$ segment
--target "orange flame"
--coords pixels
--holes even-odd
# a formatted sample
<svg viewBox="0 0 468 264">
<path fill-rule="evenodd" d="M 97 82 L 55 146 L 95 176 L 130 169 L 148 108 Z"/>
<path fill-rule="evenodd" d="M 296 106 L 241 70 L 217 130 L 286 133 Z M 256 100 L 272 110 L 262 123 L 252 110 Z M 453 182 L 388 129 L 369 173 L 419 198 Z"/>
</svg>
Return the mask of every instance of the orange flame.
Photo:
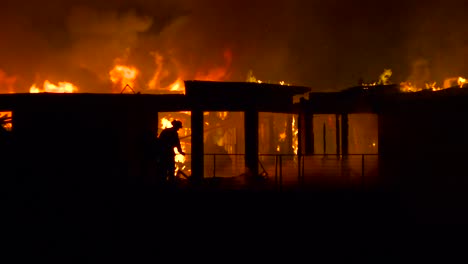
<svg viewBox="0 0 468 264">
<path fill-rule="evenodd" d="M 161 129 L 172 128 L 173 126 L 171 122 L 171 121 L 164 117 L 163 117 L 161 121 Z"/>
<path fill-rule="evenodd" d="M 463 87 L 467 82 L 467 80 L 466 79 L 462 77 L 458 77 L 458 86 L 459 84 L 460 88 L 464 88 Z"/>
<path fill-rule="evenodd" d="M 467 82 L 466 78 L 460 77 L 456 77 L 454 78 L 446 78 L 443 83 L 442 87 L 437 86 L 436 82 L 430 83 L 426 83 L 425 85 L 425 89 L 436 91 L 444 90 L 445 89 L 454 87 L 458 85 L 462 89 Z M 423 88 L 413 86 L 410 82 L 402 82 L 400 85 L 400 90 L 403 92 L 416 92 L 424 90 Z"/>
<path fill-rule="evenodd" d="M 180 78 L 178 78 L 174 83 L 170 85 L 170 89 L 168 90 L 175 92 L 184 92 L 185 90 L 185 86 L 184 81 Z"/>
<path fill-rule="evenodd" d="M 47 80 L 45 82 L 44 80 L 43 88 L 41 89 L 35 84 L 33 84 L 30 88 L 30 93 L 40 93 L 44 92 L 51 93 L 74 93 L 78 91 L 78 89 L 76 86 L 69 82 L 60 82 L 56 85 Z"/>
<path fill-rule="evenodd" d="M 137 78 L 139 72 L 135 67 L 122 65 L 116 65 L 109 73 L 110 79 L 114 84 L 118 86 L 122 89 L 123 89 L 128 85 L 132 88 L 134 87 L 136 78 Z"/>
</svg>

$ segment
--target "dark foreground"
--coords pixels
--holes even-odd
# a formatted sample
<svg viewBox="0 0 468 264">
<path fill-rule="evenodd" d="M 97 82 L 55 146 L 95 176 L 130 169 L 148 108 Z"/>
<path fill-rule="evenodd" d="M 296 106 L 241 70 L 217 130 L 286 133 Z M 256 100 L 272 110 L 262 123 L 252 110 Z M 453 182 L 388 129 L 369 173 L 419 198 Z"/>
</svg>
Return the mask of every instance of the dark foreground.
<svg viewBox="0 0 468 264">
<path fill-rule="evenodd" d="M 278 254 L 285 254 L 291 257 L 297 257 L 302 254 L 312 258 L 324 253 L 323 249 L 332 250 L 328 258 L 342 257 L 345 251 L 357 256 L 363 253 L 386 254 L 386 260 L 397 260 L 400 256 L 395 248 L 405 244 L 404 234 L 417 226 L 442 223 L 464 223 L 466 219 L 465 212 L 457 208 L 416 205 L 397 193 L 382 190 L 365 192 L 320 190 L 297 192 L 207 190 L 202 188 L 189 190 L 158 190 L 146 187 L 123 187 L 111 189 L 90 188 L 78 190 L 56 188 L 46 189 L 30 188 L 17 188 L 6 191 L 8 201 L 4 215 L 8 246 L 5 251 L 12 253 L 17 260 L 27 259 L 55 259 L 67 263 L 71 260 L 83 262 L 93 259 L 104 261 L 119 260 L 135 263 L 140 259 L 154 258 L 159 259 L 167 255 L 175 260 L 184 257 L 205 259 L 225 251 L 225 259 L 247 255 L 256 255 L 263 259 L 268 258 L 275 259 Z M 393 245 L 392 238 L 398 238 L 398 243 Z"/>
</svg>

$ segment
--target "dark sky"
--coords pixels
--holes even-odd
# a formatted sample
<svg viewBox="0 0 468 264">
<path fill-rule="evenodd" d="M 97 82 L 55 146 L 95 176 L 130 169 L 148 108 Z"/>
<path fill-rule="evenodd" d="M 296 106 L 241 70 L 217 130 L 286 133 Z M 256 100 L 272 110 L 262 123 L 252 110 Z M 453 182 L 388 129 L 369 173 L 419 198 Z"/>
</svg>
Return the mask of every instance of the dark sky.
<svg viewBox="0 0 468 264">
<path fill-rule="evenodd" d="M 167 72 L 166 80 L 160 81 L 169 83 L 179 76 L 189 79 L 206 74 L 217 68 L 225 68 L 224 80 L 244 81 L 250 68 L 258 79 L 276 81 L 284 80 L 289 83 L 309 86 L 318 90 L 337 90 L 356 85 L 359 78 L 369 81 L 376 80 L 384 68 L 392 68 L 394 82 L 404 81 L 409 74 L 409 64 L 418 57 L 429 60 L 433 79 L 441 83 L 445 77 L 468 76 L 468 6 L 461 1 L 419 1 L 413 0 L 379 1 L 357 0 L 298 1 L 228 0 L 165 0 L 161 1 L 131 0 L 102 1 L 74 0 L 11 1 L 2 0 L 0 21 L 0 79 L 5 76 L 16 77 L 15 85 L 18 91 L 26 91 L 32 83 L 48 79 L 55 82 L 65 80 L 74 82 L 84 91 L 106 91 L 108 84 L 108 73 L 117 58 L 140 69 L 139 85 L 142 91 L 156 69 L 153 53 L 164 56 L 164 68 Z M 226 51 L 232 55 L 232 62 L 225 58 Z"/>
</svg>

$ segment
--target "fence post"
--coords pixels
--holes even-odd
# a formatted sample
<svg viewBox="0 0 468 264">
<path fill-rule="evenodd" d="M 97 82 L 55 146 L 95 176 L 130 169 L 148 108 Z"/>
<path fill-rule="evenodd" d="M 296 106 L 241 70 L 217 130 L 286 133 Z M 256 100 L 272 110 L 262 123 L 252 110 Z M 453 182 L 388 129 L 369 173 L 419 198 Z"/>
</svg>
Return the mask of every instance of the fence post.
<svg viewBox="0 0 468 264">
<path fill-rule="evenodd" d="M 362 172 L 361 177 L 361 186 L 364 191 L 364 180 L 365 172 L 364 174 L 365 164 L 365 156 L 366 155 L 362 154 L 362 161 L 361 168 Z"/>
</svg>

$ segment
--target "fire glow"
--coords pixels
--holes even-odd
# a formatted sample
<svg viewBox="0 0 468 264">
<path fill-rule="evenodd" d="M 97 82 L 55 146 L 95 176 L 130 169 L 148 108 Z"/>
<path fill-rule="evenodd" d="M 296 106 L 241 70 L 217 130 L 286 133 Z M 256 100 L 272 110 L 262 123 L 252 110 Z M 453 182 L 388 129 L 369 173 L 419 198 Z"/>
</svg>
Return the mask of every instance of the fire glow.
<svg viewBox="0 0 468 264">
<path fill-rule="evenodd" d="M 417 92 L 425 90 L 438 91 L 450 88 L 457 86 L 460 88 L 464 88 L 467 82 L 466 78 L 461 77 L 457 77 L 455 78 L 448 78 L 444 80 L 444 83 L 443 87 L 439 87 L 436 82 L 428 83 L 426 83 L 424 88 L 414 86 L 412 83 L 408 82 L 404 82 L 400 83 L 400 90 L 403 92 Z M 453 85 L 456 83 L 458 85 Z"/>
<path fill-rule="evenodd" d="M 76 86 L 69 82 L 60 82 L 56 85 L 47 80 L 45 80 L 42 88 L 40 88 L 35 84 L 33 84 L 30 88 L 29 92 L 32 93 L 74 93 L 78 91 L 78 89 Z"/>
<path fill-rule="evenodd" d="M 123 90 L 128 84 L 132 89 L 135 85 L 135 81 L 137 77 L 139 72 L 135 67 L 122 65 L 116 65 L 109 73 L 110 79 L 114 84 L 116 86 Z"/>
</svg>

